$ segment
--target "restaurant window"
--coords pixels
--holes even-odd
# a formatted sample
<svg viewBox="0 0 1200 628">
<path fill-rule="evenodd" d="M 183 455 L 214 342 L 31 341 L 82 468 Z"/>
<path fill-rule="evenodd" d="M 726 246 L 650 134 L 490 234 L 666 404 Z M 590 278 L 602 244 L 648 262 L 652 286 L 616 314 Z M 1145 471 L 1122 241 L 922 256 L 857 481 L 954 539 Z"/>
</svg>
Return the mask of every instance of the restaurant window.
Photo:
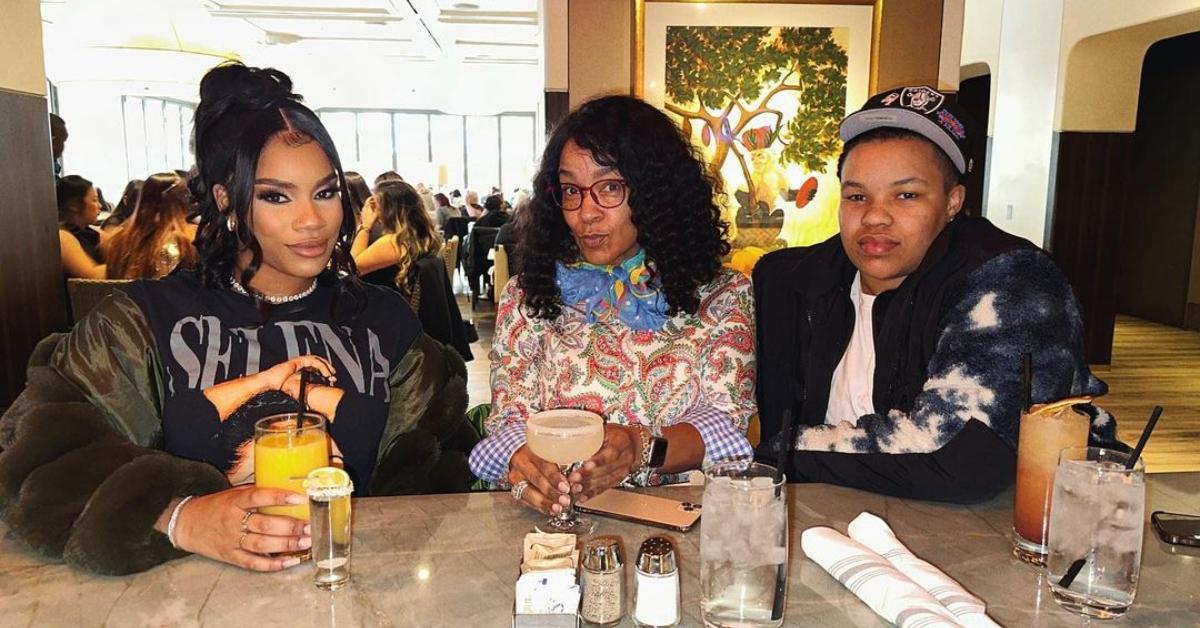
<svg viewBox="0 0 1200 628">
<path fill-rule="evenodd" d="M 129 176 L 143 177 L 148 174 L 178 169 L 187 170 L 193 165 L 189 148 L 190 135 L 195 108 L 193 104 L 177 100 L 151 97 L 125 96 L 122 98 L 126 165 Z"/>
<path fill-rule="evenodd" d="M 423 182 L 438 187 L 473 189 L 484 195 L 494 186 L 499 186 L 507 194 L 517 187 L 528 187 L 533 171 L 536 147 L 534 113 L 507 113 L 491 116 L 465 116 L 428 111 L 366 110 L 322 109 L 319 114 L 335 143 L 345 170 L 359 171 L 369 182 L 385 170 L 394 170 L 413 183 Z"/>
</svg>

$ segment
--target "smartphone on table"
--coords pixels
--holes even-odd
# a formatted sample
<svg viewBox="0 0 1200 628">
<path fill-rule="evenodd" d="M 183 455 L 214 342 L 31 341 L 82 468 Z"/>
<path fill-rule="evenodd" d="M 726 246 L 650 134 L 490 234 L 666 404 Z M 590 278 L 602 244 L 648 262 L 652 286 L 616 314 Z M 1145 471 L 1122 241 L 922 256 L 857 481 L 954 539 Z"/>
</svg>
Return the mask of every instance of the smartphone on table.
<svg viewBox="0 0 1200 628">
<path fill-rule="evenodd" d="M 1162 541 L 1169 544 L 1200 548 L 1200 516 L 1156 511 L 1151 514 L 1151 522 L 1156 533 Z"/>
</svg>

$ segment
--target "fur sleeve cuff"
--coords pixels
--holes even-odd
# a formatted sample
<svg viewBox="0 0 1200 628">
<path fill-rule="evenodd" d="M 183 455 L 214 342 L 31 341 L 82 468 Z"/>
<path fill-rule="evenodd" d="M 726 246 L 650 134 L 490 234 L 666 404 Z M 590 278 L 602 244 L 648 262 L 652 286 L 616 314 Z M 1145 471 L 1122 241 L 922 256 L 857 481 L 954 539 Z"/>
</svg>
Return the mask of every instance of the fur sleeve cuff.
<svg viewBox="0 0 1200 628">
<path fill-rule="evenodd" d="M 173 498 L 180 496 L 213 493 L 229 487 L 225 477 L 211 465 L 179 458 L 163 453 L 155 453 L 138 457 L 113 473 L 100 485 L 77 521 L 67 542 L 63 556 L 68 563 L 90 572 L 113 575 L 122 575 L 142 571 L 166 561 L 184 556 L 185 552 L 173 548 L 164 534 L 154 530 L 154 524 Z"/>
</svg>

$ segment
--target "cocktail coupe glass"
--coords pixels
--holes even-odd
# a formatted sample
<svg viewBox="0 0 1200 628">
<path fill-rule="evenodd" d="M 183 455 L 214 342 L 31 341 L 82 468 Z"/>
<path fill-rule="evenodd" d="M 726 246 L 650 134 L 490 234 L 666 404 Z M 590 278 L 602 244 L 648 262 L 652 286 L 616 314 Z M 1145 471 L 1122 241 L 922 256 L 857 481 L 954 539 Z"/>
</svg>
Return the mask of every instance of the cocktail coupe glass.
<svg viewBox="0 0 1200 628">
<path fill-rule="evenodd" d="M 600 415 L 586 410 L 566 409 L 557 409 L 536 413 L 528 418 L 526 436 L 530 451 L 541 459 L 559 466 L 564 476 L 568 476 L 583 462 L 599 451 L 604 441 L 604 420 Z M 539 532 L 585 534 L 592 532 L 595 523 L 589 518 L 577 515 L 572 502 L 537 527 Z"/>
</svg>

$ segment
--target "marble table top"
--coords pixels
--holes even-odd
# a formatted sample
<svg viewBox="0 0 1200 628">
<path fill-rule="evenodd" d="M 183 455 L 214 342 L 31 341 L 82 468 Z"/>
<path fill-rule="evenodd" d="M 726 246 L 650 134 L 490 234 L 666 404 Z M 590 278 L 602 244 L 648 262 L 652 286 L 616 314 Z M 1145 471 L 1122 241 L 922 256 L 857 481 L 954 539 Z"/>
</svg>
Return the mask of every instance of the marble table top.
<svg viewBox="0 0 1200 628">
<path fill-rule="evenodd" d="M 313 587 L 308 563 L 275 575 L 254 573 L 193 556 L 127 578 L 86 575 L 61 564 L 48 564 L 23 548 L 0 525 L 0 624 L 7 626 L 290 626 L 399 626 L 483 628 L 509 626 L 522 539 L 541 515 L 521 508 L 505 492 L 356 499 L 351 584 L 338 592 L 322 592 Z M 829 485 L 790 486 L 791 553 L 786 625 L 850 626 L 863 627 L 888 625 L 800 551 L 799 534 L 812 525 L 828 525 L 844 532 L 847 523 L 865 509 L 883 517 L 914 552 L 935 564 L 986 602 L 991 616 L 1005 626 L 1082 626 L 1086 621 L 1057 607 L 1040 581 L 1039 571 L 1010 556 L 1011 493 L 979 505 L 960 506 L 896 499 Z M 1127 617 L 1103 624 L 1110 626 L 1200 626 L 1200 552 L 1173 553 L 1147 527 L 1139 594 Z M 676 542 L 682 576 L 683 626 L 699 626 L 699 529 L 683 534 L 598 517 L 597 534 L 619 534 L 630 552 L 651 534 L 665 533 Z M 1151 475 L 1147 512 L 1155 510 L 1200 514 L 1200 473 Z M 699 502 L 701 487 L 651 488 L 652 493 Z M 627 585 L 632 587 L 632 568 L 626 568 Z M 620 625 L 633 626 L 628 614 Z"/>
</svg>

